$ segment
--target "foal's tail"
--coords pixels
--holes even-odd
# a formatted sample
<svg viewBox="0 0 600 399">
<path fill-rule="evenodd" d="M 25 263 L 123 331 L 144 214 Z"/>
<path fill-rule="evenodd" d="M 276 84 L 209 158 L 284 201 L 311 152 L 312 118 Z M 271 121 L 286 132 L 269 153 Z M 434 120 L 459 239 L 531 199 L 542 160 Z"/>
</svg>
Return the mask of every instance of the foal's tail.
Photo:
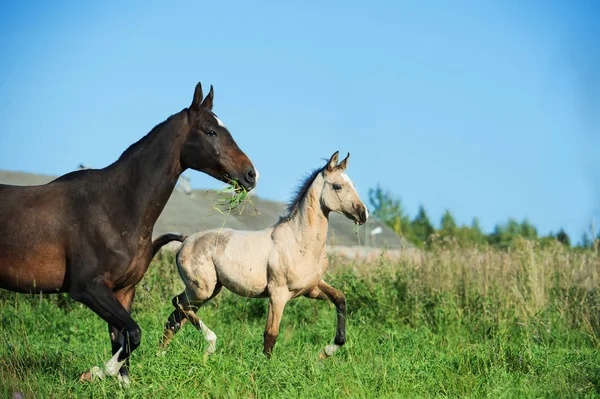
<svg viewBox="0 0 600 399">
<path fill-rule="evenodd" d="M 182 242 L 188 237 L 184 235 L 176 233 L 167 233 L 160 236 L 153 240 L 152 245 L 152 256 L 156 255 L 160 248 L 172 241 L 177 241 Z"/>
</svg>

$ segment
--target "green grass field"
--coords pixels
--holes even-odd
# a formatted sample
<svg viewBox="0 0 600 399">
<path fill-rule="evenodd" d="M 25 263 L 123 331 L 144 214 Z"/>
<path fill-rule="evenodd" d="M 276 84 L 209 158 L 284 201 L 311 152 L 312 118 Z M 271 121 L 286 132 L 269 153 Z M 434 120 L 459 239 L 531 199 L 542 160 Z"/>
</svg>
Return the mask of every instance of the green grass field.
<svg viewBox="0 0 600 399">
<path fill-rule="evenodd" d="M 558 245 L 542 249 L 524 240 L 512 251 L 443 248 L 406 254 L 399 260 L 378 259 L 365 264 L 334 258 L 326 280 L 346 294 L 348 303 L 348 343 L 331 358 L 319 361 L 320 350 L 332 341 L 335 333 L 335 308 L 330 304 L 302 298 L 290 302 L 285 311 L 280 335 L 270 361 L 262 353 L 262 338 L 266 309 L 265 300 L 246 300 L 225 291 L 198 313 L 218 337 L 216 354 L 204 358 L 205 340 L 191 325 L 186 325 L 173 341 L 164 358 L 155 356 L 163 325 L 171 309 L 170 298 L 183 288 L 169 256 L 155 260 L 138 289 L 133 315 L 143 329 L 142 344 L 132 357 L 131 386 L 122 390 L 116 379 L 79 383 L 81 372 L 110 358 L 108 328 L 92 311 L 62 295 L 31 296 L 0 292 L 0 393 L 7 398 L 21 392 L 24 397 L 274 397 L 332 398 L 341 397 L 600 397 L 600 259 L 595 251 L 579 252 Z"/>
</svg>

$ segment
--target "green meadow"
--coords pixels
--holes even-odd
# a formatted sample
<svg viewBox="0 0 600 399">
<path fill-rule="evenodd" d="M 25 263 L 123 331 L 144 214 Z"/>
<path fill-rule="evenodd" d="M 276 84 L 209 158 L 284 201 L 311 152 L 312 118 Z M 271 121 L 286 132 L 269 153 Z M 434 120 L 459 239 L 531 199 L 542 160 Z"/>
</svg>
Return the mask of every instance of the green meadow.
<svg viewBox="0 0 600 399">
<path fill-rule="evenodd" d="M 348 314 L 347 327 L 348 343 L 332 357 L 321 361 L 318 353 L 333 340 L 335 332 L 335 308 L 329 303 L 302 298 L 291 301 L 285 309 L 279 338 L 270 361 L 261 353 L 267 301 L 243 299 L 225 291 L 198 312 L 202 320 L 218 335 L 217 352 L 208 358 L 203 354 L 206 344 L 201 334 L 188 323 L 176 337 L 164 356 L 156 356 L 163 325 L 172 308 L 171 298 L 183 289 L 170 253 L 163 252 L 156 257 L 138 288 L 132 314 L 143 330 L 141 347 L 132 355 L 131 386 L 123 389 L 115 378 L 83 383 L 78 380 L 82 372 L 111 358 L 107 325 L 87 308 L 63 295 L 25 295 L 4 291 L 0 292 L 0 393 L 5 397 L 99 397 L 180 398 L 229 397 L 233 398 L 432 397 L 507 397 L 600 397 L 600 257 L 595 249 L 573 249 L 558 243 L 542 247 L 537 242 L 520 239 L 512 249 L 466 249 L 444 243 L 430 249 L 406 251 L 399 259 L 380 258 L 364 261 L 333 257 L 326 281 L 346 293 Z"/>
</svg>

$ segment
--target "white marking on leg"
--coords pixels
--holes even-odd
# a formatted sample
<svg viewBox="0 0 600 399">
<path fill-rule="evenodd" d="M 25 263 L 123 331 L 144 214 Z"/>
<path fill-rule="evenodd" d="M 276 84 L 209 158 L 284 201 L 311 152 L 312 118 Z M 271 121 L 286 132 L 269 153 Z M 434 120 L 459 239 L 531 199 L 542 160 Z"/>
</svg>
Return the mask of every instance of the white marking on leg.
<svg viewBox="0 0 600 399">
<path fill-rule="evenodd" d="M 121 361 L 118 361 L 118 358 L 123 349 L 123 347 L 121 347 L 114 355 L 105 365 L 105 370 L 108 375 L 115 376 L 118 374 L 121 367 L 125 361 L 125 359 Z"/>
<path fill-rule="evenodd" d="M 104 371 L 102 371 L 98 366 L 94 366 L 90 369 L 90 373 L 93 381 L 94 377 L 100 379 L 104 379 L 105 375 Z"/>
<path fill-rule="evenodd" d="M 216 342 L 217 338 L 216 334 L 212 331 L 201 321 L 199 321 L 199 326 L 203 333 L 206 341 L 208 342 L 208 346 L 206 350 L 207 353 L 210 354 L 214 353 L 216 349 Z"/>
<path fill-rule="evenodd" d="M 119 384 L 124 386 L 127 387 L 129 386 L 131 382 L 128 376 L 126 375 L 121 375 L 119 372 L 118 376 L 118 380 Z"/>
<path fill-rule="evenodd" d="M 324 348 L 325 354 L 329 357 L 333 355 L 337 350 L 340 346 L 334 343 L 331 344 Z"/>
</svg>

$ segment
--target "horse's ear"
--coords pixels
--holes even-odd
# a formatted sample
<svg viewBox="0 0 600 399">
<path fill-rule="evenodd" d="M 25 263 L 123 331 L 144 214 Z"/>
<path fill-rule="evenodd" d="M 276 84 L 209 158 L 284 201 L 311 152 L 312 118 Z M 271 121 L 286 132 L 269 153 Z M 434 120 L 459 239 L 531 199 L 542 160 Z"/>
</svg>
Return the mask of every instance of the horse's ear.
<svg viewBox="0 0 600 399">
<path fill-rule="evenodd" d="M 343 171 L 346 170 L 347 166 L 347 163 L 350 156 L 350 153 L 348 153 L 347 157 L 342 161 L 338 167 L 339 169 Z"/>
<path fill-rule="evenodd" d="M 202 104 L 203 96 L 203 92 L 202 87 L 200 82 L 198 82 L 196 86 L 192 103 L 190 107 L 191 108 L 195 109 L 199 109 Z"/>
<path fill-rule="evenodd" d="M 212 111 L 214 94 L 213 86 L 211 84 L 210 89 L 210 90 L 208 94 L 202 103 L 202 106 L 211 111 Z"/>
<path fill-rule="evenodd" d="M 332 156 L 329 161 L 326 168 L 327 168 L 328 171 L 333 171 L 337 165 L 338 159 L 339 151 L 336 151 Z"/>
</svg>

